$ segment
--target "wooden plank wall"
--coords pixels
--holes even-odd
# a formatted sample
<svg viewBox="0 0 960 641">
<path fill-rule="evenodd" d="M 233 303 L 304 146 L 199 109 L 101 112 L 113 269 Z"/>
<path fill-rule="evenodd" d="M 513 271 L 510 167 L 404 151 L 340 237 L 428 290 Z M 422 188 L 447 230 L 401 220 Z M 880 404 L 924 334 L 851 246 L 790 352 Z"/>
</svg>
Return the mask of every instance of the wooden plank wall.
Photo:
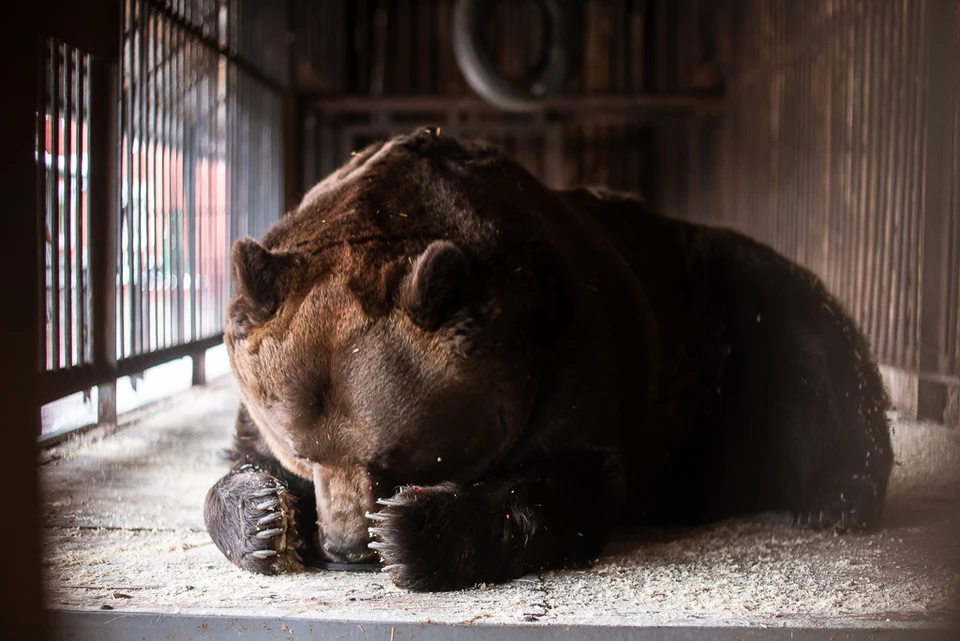
<svg viewBox="0 0 960 641">
<path fill-rule="evenodd" d="M 365 141 L 426 123 L 443 125 L 446 131 L 483 136 L 501 144 L 531 171 L 555 186 L 596 182 L 641 193 L 660 211 L 672 216 L 739 227 L 814 270 L 841 299 L 870 337 L 898 405 L 919 416 L 958 421 L 960 398 L 960 142 L 960 78 L 960 0 L 590 0 L 584 3 L 584 54 L 564 93 L 571 96 L 687 95 L 724 85 L 726 96 L 722 114 L 621 113 L 613 117 L 596 113 L 515 115 L 457 108 L 426 113 L 324 114 L 321 108 L 304 114 L 304 185 L 309 185 L 343 161 Z M 454 0 L 366 0 L 314 3 L 294 2 L 299 84 L 305 95 L 380 98 L 423 96 L 456 99 L 472 96 L 455 63 L 449 26 Z M 504 0 L 490 23 L 490 36 L 503 74 L 516 76 L 533 65 L 544 33 L 530 2 Z"/>
<path fill-rule="evenodd" d="M 367 140 L 424 123 L 443 125 L 445 131 L 485 137 L 501 144 L 535 174 L 553 185 L 600 184 L 641 193 L 669 214 L 687 216 L 687 114 L 651 113 L 589 114 L 546 113 L 522 115 L 452 109 L 427 113 L 332 116 L 319 110 L 305 114 L 306 150 L 304 184 L 308 185 L 334 168 Z M 316 3 L 300 0 L 294 3 L 298 81 L 305 96 L 390 97 L 425 96 L 459 98 L 474 96 L 456 66 L 450 27 L 454 0 L 364 0 Z M 564 96 L 679 95 L 716 88 L 715 46 L 708 33 L 714 4 L 713 0 L 588 0 L 583 3 L 584 39 L 580 63 L 565 85 Z M 488 37 L 502 73 L 516 78 L 535 66 L 544 35 L 536 4 L 527 0 L 503 0 L 490 21 Z M 359 125 L 367 138 L 349 134 Z"/>
<path fill-rule="evenodd" d="M 955 0 L 786 0 L 733 0 L 727 4 L 723 22 L 728 26 L 721 49 L 726 78 L 726 102 L 718 142 L 712 219 L 746 231 L 814 270 L 839 297 L 870 337 L 898 405 L 923 417 L 957 422 L 957 398 L 960 386 L 960 150 L 960 3 Z"/>
</svg>

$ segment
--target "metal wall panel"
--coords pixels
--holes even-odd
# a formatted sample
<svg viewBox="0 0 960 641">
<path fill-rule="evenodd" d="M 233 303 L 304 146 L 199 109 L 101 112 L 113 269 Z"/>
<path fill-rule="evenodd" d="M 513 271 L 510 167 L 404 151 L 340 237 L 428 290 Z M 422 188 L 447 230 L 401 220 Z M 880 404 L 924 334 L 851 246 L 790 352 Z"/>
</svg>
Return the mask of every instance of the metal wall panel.
<svg viewBox="0 0 960 641">
<path fill-rule="evenodd" d="M 755 2 L 736 0 L 728 4 L 728 23 L 734 27 L 727 52 L 727 98 L 719 141 L 713 220 L 744 230 L 814 270 L 839 297 L 866 332 L 881 362 L 940 383 L 960 384 L 957 314 L 960 285 L 960 208 L 957 203 L 960 163 L 956 141 L 960 108 L 960 4 L 954 0 L 824 0 Z M 927 324 L 936 340 L 927 340 L 920 329 Z M 923 286 L 936 273 L 936 287 Z"/>
</svg>

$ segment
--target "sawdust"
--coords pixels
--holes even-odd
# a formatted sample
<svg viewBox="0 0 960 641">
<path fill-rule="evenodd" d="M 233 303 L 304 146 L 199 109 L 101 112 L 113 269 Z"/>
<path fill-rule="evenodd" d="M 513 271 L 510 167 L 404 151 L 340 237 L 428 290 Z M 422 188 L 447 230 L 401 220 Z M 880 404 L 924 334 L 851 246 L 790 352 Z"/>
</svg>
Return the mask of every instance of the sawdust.
<svg viewBox="0 0 960 641">
<path fill-rule="evenodd" d="M 45 581 L 49 605 L 61 608 L 97 609 L 105 605 L 115 610 L 323 618 L 333 620 L 505 624 L 673 625 L 690 619 L 699 623 L 779 625 L 800 619 L 837 622 L 943 620 L 960 588 L 955 560 L 960 559 L 957 466 L 960 431 L 899 420 L 895 444 L 900 462 L 892 482 L 886 529 L 872 535 L 838 536 L 794 529 L 784 515 L 761 515 L 688 531 L 625 533 L 594 566 L 585 570 L 548 572 L 474 590 L 428 595 L 401 592 L 381 573 L 312 572 L 280 577 L 253 576 L 234 567 L 216 550 L 202 526 L 202 503 L 206 490 L 226 469 L 214 452 L 228 443 L 237 398 L 232 387 L 191 395 L 191 401 L 103 439 L 84 439 L 61 445 L 58 457 L 41 467 L 45 520 Z"/>
</svg>

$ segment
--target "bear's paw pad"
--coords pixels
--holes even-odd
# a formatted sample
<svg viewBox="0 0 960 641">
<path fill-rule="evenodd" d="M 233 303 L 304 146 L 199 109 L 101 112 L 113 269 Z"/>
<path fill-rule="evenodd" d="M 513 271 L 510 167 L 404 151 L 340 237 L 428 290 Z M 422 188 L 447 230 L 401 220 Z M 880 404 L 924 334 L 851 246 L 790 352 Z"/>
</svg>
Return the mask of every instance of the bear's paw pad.
<svg viewBox="0 0 960 641">
<path fill-rule="evenodd" d="M 234 511 L 233 515 L 224 514 L 217 520 L 221 525 L 218 532 L 211 531 L 215 542 L 231 561 L 245 570 L 263 574 L 278 574 L 299 571 L 304 567 L 298 551 L 302 544 L 296 528 L 295 500 L 282 482 L 270 475 L 255 468 L 235 474 L 219 492 L 219 508 L 225 512 Z"/>
</svg>

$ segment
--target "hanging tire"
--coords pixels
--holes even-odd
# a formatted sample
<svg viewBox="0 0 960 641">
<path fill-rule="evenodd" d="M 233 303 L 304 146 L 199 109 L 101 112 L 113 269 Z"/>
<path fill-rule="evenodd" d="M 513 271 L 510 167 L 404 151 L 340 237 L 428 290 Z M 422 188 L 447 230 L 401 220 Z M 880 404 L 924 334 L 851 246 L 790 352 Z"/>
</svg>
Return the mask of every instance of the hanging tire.
<svg viewBox="0 0 960 641">
<path fill-rule="evenodd" d="M 486 102 L 504 111 L 527 112 L 541 108 L 543 98 L 558 92 L 579 61 L 581 32 L 580 3 L 576 0 L 537 0 L 546 19 L 546 36 L 539 64 L 525 79 L 517 81 L 508 80 L 501 75 L 490 52 L 483 46 L 482 31 L 498 0 L 457 0 L 453 16 L 453 40 L 455 56 L 459 67 L 470 87 Z"/>
</svg>

